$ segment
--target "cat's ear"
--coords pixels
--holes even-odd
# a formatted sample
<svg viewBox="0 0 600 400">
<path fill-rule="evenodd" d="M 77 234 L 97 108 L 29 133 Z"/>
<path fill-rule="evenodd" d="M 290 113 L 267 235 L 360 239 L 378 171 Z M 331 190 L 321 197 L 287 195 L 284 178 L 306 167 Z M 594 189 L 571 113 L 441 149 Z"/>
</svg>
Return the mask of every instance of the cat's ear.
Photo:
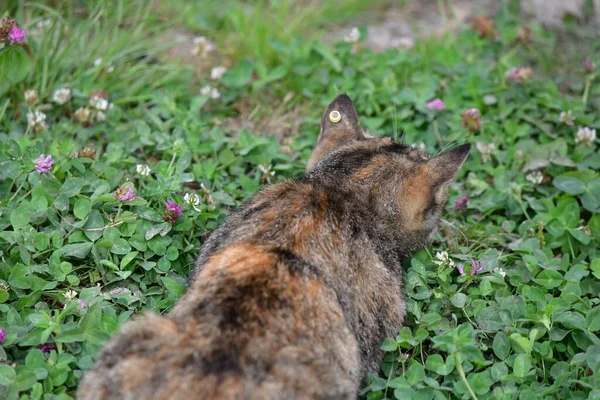
<svg viewBox="0 0 600 400">
<path fill-rule="evenodd" d="M 427 164 L 429 173 L 433 186 L 438 188 L 447 185 L 456 175 L 470 152 L 471 144 L 464 144 L 431 159 Z"/>
<path fill-rule="evenodd" d="M 351 100 L 346 94 L 342 94 L 334 99 L 325 110 L 321 120 L 321 130 L 315 147 L 307 165 L 307 172 L 311 170 L 319 161 L 340 147 L 352 141 L 366 139 L 365 135 L 360 125 L 357 112 Z"/>
</svg>

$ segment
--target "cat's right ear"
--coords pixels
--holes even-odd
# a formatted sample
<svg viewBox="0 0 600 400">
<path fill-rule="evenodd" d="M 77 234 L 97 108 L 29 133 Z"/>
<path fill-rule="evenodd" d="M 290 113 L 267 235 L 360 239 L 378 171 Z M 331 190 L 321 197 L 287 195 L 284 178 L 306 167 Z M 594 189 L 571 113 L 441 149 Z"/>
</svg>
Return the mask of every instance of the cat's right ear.
<svg viewBox="0 0 600 400">
<path fill-rule="evenodd" d="M 316 164 L 326 156 L 340 147 L 352 141 L 365 139 L 365 135 L 360 125 L 357 112 L 351 100 L 346 94 L 342 94 L 334 99 L 325 110 L 321 120 L 321 129 L 316 146 L 307 164 L 307 172 L 313 169 Z"/>
</svg>

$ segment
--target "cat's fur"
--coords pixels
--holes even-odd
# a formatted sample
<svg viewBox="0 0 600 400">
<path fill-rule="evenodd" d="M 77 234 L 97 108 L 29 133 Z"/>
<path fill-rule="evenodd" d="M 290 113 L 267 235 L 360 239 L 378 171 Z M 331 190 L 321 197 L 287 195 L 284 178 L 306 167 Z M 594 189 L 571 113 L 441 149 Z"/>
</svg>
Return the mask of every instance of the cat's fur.
<svg viewBox="0 0 600 400">
<path fill-rule="evenodd" d="M 361 380 L 368 371 L 376 371 L 381 360 L 380 344 L 385 337 L 397 334 L 405 313 L 402 284 L 401 258 L 426 245 L 435 229 L 446 201 L 446 189 L 468 154 L 470 146 L 465 144 L 432 159 L 417 149 L 383 138 L 366 136 L 360 127 L 355 107 L 346 95 L 340 95 L 325 110 L 318 142 L 308 164 L 306 178 L 289 180 L 265 188 L 225 221 L 203 246 L 191 284 L 182 298 L 166 316 L 147 315 L 127 324 L 107 345 L 94 368 L 86 373 L 80 385 L 77 398 L 84 400 L 129 399 L 355 399 Z M 338 110 L 342 116 L 341 122 L 333 123 L 328 119 L 331 110 Z"/>
</svg>

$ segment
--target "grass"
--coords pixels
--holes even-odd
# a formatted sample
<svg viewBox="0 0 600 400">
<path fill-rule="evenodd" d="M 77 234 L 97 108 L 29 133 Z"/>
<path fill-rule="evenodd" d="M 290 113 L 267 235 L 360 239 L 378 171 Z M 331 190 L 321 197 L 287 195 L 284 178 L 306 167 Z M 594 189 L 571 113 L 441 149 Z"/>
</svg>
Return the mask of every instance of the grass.
<svg viewBox="0 0 600 400">
<path fill-rule="evenodd" d="M 408 316 L 398 335 L 381 343 L 386 355 L 379 371 L 374 371 L 363 384 L 363 398 L 577 399 L 596 398 L 600 392 L 600 303 L 598 299 L 600 271 L 600 188 L 598 142 L 576 143 L 578 126 L 600 129 L 598 75 L 582 71 L 581 56 L 558 66 L 554 61 L 563 50 L 556 35 L 521 19 L 505 8 L 495 18 L 498 40 L 483 39 L 469 29 L 437 39 L 418 41 L 412 50 L 375 53 L 351 43 L 322 44 L 311 31 L 322 28 L 332 11 L 317 2 L 304 13 L 283 12 L 300 23 L 272 25 L 264 33 L 234 6 L 211 26 L 201 25 L 199 6 L 176 3 L 182 17 L 156 12 L 156 6 L 90 1 L 76 7 L 11 4 L 8 10 L 29 32 L 25 45 L 0 48 L 0 285 L 0 359 L 0 398 L 73 398 L 79 378 L 93 363 L 103 343 L 132 315 L 144 309 L 166 312 L 179 297 L 202 240 L 235 207 L 269 181 L 301 176 L 316 137 L 322 107 L 341 91 L 351 94 L 368 131 L 425 146 L 432 154 L 459 142 L 479 143 L 451 188 L 446 220 L 432 246 L 404 263 Z M 159 44 L 175 21 L 218 40 L 217 52 L 224 51 L 230 70 L 217 81 L 170 61 Z M 299 135 L 280 139 L 230 127 L 226 122 L 243 114 L 255 115 L 287 107 L 300 109 Z M 75 111 L 83 108 L 98 116 L 88 97 L 97 89 L 103 89 L 114 108 L 103 110 L 106 119 L 84 120 Z M 480 129 L 468 130 L 461 121 L 462 112 L 477 107 L 483 116 Z M 298 4 L 284 1 L 247 6 L 263 12 L 294 10 Z M 514 83 L 504 76 L 512 67 L 532 67 L 532 77 Z M 165 220 L 165 200 L 180 203 L 184 211 L 174 224 Z M 36 110 L 45 112 L 47 128 L 28 126 L 27 113 Z M 54 158 L 50 173 L 37 172 L 33 163 L 43 153 Z M 71 87 L 71 99 L 63 105 L 52 100 L 55 89 Z M 516 30 L 524 23 L 532 28 L 531 42 L 519 41 Z M 448 108 L 436 113 L 425 106 L 433 97 L 442 99 Z M 576 120 L 572 126 L 558 120 L 561 112 L 571 110 Z M 340 18 L 355 15 L 363 4 L 354 0 Z M 38 89 L 39 101 L 26 104 L 24 90 Z M 198 89 L 207 85 L 219 89 L 219 98 L 210 98 Z M 120 201 L 115 194 L 130 188 L 136 200 Z M 43 34 L 34 35 L 36 22 L 50 18 Z M 454 211 L 455 200 L 468 194 L 468 206 Z M 484 269 L 471 275 L 471 258 L 482 263 Z M 230 51 L 225 43 L 240 43 L 239 51 Z M 249 29 L 247 37 L 240 37 L 235 29 Z M 197 60 L 209 64 L 219 57 Z M 599 63 L 597 51 L 588 55 Z"/>
</svg>

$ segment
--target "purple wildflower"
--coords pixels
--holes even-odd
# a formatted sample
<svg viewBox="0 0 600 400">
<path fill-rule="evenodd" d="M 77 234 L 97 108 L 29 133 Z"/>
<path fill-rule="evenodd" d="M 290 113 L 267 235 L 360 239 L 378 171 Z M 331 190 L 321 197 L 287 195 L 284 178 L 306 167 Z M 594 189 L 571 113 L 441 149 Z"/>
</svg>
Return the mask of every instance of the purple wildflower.
<svg viewBox="0 0 600 400">
<path fill-rule="evenodd" d="M 18 28 L 19 27 L 13 27 L 9 30 L 8 35 L 8 37 L 10 45 L 16 44 L 14 43 L 20 44 L 24 41 L 26 34 L 26 30 Z"/>
<path fill-rule="evenodd" d="M 473 259 L 470 260 L 471 271 L 471 275 L 474 276 L 478 274 L 483 268 L 483 264 L 479 261 L 477 261 Z"/>
<path fill-rule="evenodd" d="M 1 344 L 5 341 L 7 334 L 6 330 L 5 330 L 2 328 L 0 328 L 0 344 Z"/>
<path fill-rule="evenodd" d="M 115 192 L 115 196 L 116 196 L 118 200 L 125 202 L 132 201 L 136 199 L 136 196 L 131 189 L 132 188 L 126 187 L 128 188 L 120 188 Z"/>
<path fill-rule="evenodd" d="M 461 275 L 465 275 L 464 268 L 463 264 L 458 264 L 457 267 L 458 270 Z"/>
<path fill-rule="evenodd" d="M 457 200 L 454 205 L 453 208 L 454 211 L 460 211 L 464 210 L 468 207 L 469 203 L 469 195 L 464 195 Z"/>
<path fill-rule="evenodd" d="M 164 219 L 166 222 L 175 223 L 178 218 L 182 215 L 183 211 L 183 206 L 176 203 L 173 201 L 169 200 L 164 203 L 166 208 L 165 210 Z"/>
<path fill-rule="evenodd" d="M 78 301 L 79 306 L 82 307 L 87 307 L 87 303 L 84 301 L 80 299 Z"/>
<path fill-rule="evenodd" d="M 52 166 L 55 162 L 52 158 L 51 154 L 47 156 L 43 154 L 41 154 L 34 162 L 37 172 L 42 173 L 46 173 L 50 172 Z"/>
<path fill-rule="evenodd" d="M 589 57 L 586 57 L 583 62 L 583 67 L 585 72 L 589 74 L 595 71 L 596 65 Z"/>
<path fill-rule="evenodd" d="M 445 103 L 440 99 L 438 98 L 435 99 L 427 103 L 427 108 L 438 111 L 444 110 L 446 107 Z"/>
<path fill-rule="evenodd" d="M 56 347 L 52 344 L 43 344 L 45 345 L 41 345 L 39 348 L 43 353 L 47 353 L 51 352 L 51 351 L 56 349 Z"/>
</svg>

